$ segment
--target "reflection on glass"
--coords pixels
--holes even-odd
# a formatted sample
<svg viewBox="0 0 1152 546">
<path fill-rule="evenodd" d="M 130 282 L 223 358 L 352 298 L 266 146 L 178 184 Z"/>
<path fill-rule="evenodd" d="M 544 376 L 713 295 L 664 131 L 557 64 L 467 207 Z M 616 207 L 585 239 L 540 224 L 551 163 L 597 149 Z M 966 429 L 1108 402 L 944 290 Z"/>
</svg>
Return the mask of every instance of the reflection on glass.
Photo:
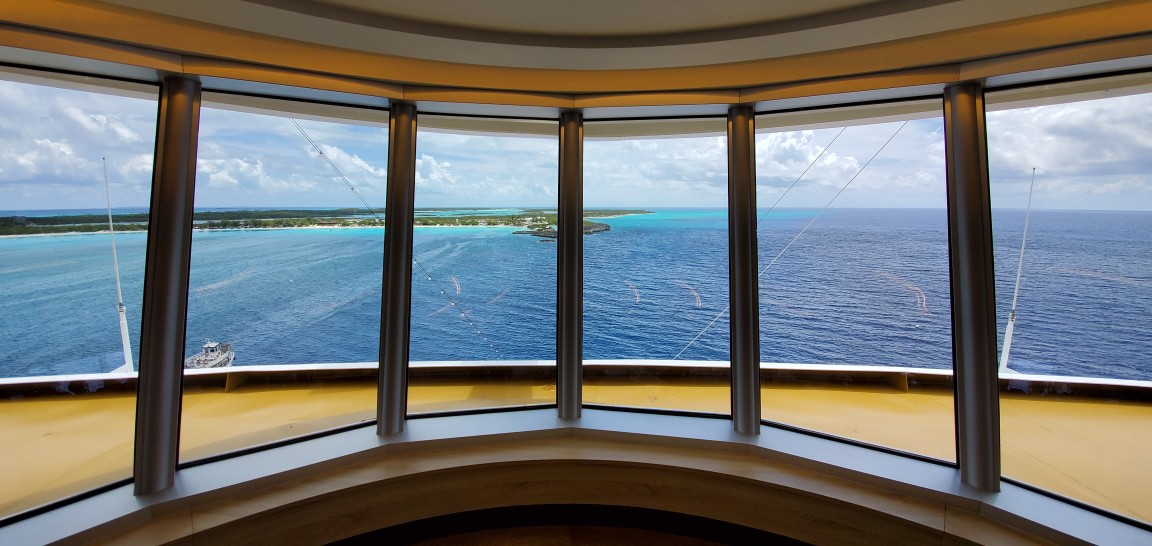
<svg viewBox="0 0 1152 546">
<path fill-rule="evenodd" d="M 856 122 L 848 127 L 762 133 L 756 138 L 761 351 L 764 419 L 945 460 L 955 459 L 951 368 L 952 364 L 943 130 L 941 118 L 888 122 Z"/>
<path fill-rule="evenodd" d="M 155 131 L 156 89 L 147 87 L 132 91 L 88 88 L 88 92 L 55 87 L 62 82 L 25 83 L 0 80 L 0 232 L 0 436 L 8 448 L 0 452 L 0 518 L 131 476 L 135 405 L 135 366 L 138 357 L 142 291 Z M 122 287 L 124 313 L 119 312 L 118 282 Z"/>
<path fill-rule="evenodd" d="M 186 342 L 181 457 L 185 461 L 318 431 L 374 419 L 382 273 L 387 140 L 386 113 L 340 111 L 349 117 L 360 116 L 361 122 L 293 118 L 291 113 L 230 111 L 206 104 L 201 113 L 196 196 L 196 229 L 193 234 Z"/>
<path fill-rule="evenodd" d="M 1045 106 L 1017 106 L 1009 94 L 988 97 L 995 111 L 987 113 L 995 252 L 998 330 L 1001 350 L 1001 417 L 1004 475 L 1128 517 L 1152 523 L 1152 504 L 1145 493 L 1152 485 L 1152 443 L 1141 433 L 1152 420 L 1152 301 L 1152 180 L 1146 160 L 1152 156 L 1152 94 L 1088 100 L 1050 99 Z M 1010 342 L 1007 334 L 1015 298 L 1015 317 Z"/>
<path fill-rule="evenodd" d="M 729 414 L 728 234 L 727 227 L 727 150 L 725 137 L 721 135 L 620 140 L 590 140 L 585 143 L 584 196 L 586 226 L 607 226 L 606 230 L 587 234 L 584 239 L 584 403 Z"/>
<path fill-rule="evenodd" d="M 420 130 L 418 134 L 412 288 L 408 412 L 414 414 L 455 410 L 555 403 L 555 370 L 556 258 L 555 229 L 558 146 L 556 138 L 510 134 Z M 545 125 L 546 134 L 555 134 L 555 123 Z"/>
</svg>

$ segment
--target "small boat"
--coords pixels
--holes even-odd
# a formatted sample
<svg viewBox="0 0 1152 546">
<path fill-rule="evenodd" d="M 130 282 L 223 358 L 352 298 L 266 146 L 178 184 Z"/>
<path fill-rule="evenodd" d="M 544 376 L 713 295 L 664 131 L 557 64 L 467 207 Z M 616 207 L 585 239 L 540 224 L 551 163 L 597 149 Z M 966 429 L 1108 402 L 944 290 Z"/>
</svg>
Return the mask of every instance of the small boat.
<svg viewBox="0 0 1152 546">
<path fill-rule="evenodd" d="M 234 359 L 234 354 L 229 343 L 221 343 L 206 339 L 201 352 L 186 359 L 183 366 L 188 369 L 216 368 L 231 366 Z"/>
</svg>

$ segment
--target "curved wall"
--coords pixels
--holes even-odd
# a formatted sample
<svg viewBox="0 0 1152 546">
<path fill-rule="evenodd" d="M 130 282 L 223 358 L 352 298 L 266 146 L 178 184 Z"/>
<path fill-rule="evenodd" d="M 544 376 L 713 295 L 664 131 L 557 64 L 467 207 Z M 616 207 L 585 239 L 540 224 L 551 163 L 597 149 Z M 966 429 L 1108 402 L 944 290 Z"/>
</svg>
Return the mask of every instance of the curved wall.
<svg viewBox="0 0 1152 546">
<path fill-rule="evenodd" d="M 217 543 L 326 543 L 426 519 L 489 509 L 555 505 L 616 506 L 657 510 L 720 521 L 815 544 L 919 544 L 959 542 L 1034 544 L 1045 542 L 986 516 L 980 500 L 963 491 L 929 493 L 917 487 L 867 479 L 820 465 L 798 464 L 767 448 L 709 439 L 685 439 L 594 428 L 510 432 L 461 438 L 394 443 L 384 457 L 381 448 L 252 482 L 154 505 L 142 521 L 113 523 L 87 534 L 118 543 L 155 543 L 189 539 Z M 647 427 L 675 426 L 678 418 L 641 415 L 633 424 Z M 212 464 L 186 470 L 191 484 L 228 465 Z M 502 415 L 514 428 L 543 415 L 538 411 Z M 270 460 L 265 452 L 230 462 L 252 465 Z M 469 423 L 484 429 L 485 416 L 475 416 Z M 716 432 L 727 426 L 718 420 L 704 429 Z M 609 417 L 611 412 L 597 412 L 589 418 Z M 413 431 L 425 429 L 426 423 L 413 423 Z M 295 458 L 291 448 L 280 455 Z M 929 465 L 918 470 L 935 472 Z"/>
</svg>

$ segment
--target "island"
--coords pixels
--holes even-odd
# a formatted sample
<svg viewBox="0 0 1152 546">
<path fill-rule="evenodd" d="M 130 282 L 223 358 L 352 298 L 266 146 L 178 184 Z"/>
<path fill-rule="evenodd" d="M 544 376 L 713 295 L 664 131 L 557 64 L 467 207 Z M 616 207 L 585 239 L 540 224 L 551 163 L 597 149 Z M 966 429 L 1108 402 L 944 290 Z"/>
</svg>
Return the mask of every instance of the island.
<svg viewBox="0 0 1152 546">
<path fill-rule="evenodd" d="M 343 208 L 339 209 L 290 209 L 198 211 L 193 215 L 194 228 L 206 230 L 231 229 L 265 229 L 319 227 L 378 227 L 387 224 L 382 216 L 371 209 Z M 523 228 L 511 233 L 528 235 L 555 240 L 557 216 L 555 210 L 537 209 L 465 209 L 437 208 L 433 209 L 416 209 L 414 223 L 415 227 L 438 226 L 482 226 Z M 0 216 L 0 236 L 100 232 L 108 230 L 108 216 L 100 214 L 76 214 L 47 216 Z M 609 224 L 586 220 L 590 218 L 608 218 L 628 215 L 649 214 L 653 211 L 634 209 L 589 209 L 584 211 L 584 235 L 610 231 Z M 122 213 L 111 215 L 116 231 L 142 231 L 148 229 L 148 215 L 144 213 Z M 506 210 L 517 210 L 505 214 Z"/>
<path fill-rule="evenodd" d="M 538 227 L 533 229 L 513 231 L 513 234 L 524 234 L 549 239 L 556 239 L 559 233 L 555 227 L 549 225 L 544 227 Z M 611 229 L 609 225 L 603 223 L 584 220 L 583 225 L 583 233 L 586 235 L 608 231 Z"/>
</svg>

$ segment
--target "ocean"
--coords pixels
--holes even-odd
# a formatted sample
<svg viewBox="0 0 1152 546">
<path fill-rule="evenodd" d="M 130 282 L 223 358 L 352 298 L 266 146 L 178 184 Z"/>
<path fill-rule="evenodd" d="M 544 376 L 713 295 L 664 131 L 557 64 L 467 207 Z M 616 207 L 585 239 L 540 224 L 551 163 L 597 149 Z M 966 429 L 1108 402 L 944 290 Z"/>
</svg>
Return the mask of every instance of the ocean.
<svg viewBox="0 0 1152 546">
<path fill-rule="evenodd" d="M 952 366 L 946 212 L 939 209 L 762 210 L 759 225 L 761 359 L 765 362 L 872 365 L 946 369 Z M 192 355 L 206 339 L 233 343 L 237 365 L 370 362 L 377 360 L 384 228 L 304 228 L 300 229 L 198 231 L 194 232 L 186 353 Z M 1031 217 L 1009 367 L 1023 373 L 1152 380 L 1152 212 L 1033 211 Z M 584 356 L 589 359 L 728 360 L 727 221 L 724 210 L 658 209 L 655 213 L 602 219 L 612 231 L 585 236 Z M 419 227 L 414 231 L 411 360 L 554 359 L 556 246 L 553 240 L 518 234 L 506 227 Z M 109 235 L 105 234 L 0 237 L 0 378 L 112 371 L 122 363 Z M 1002 337 L 1010 308 L 1025 212 L 999 209 L 993 213 L 997 280 L 998 332 Z M 124 232 L 116 237 L 133 349 L 138 349 L 146 234 Z"/>
</svg>

